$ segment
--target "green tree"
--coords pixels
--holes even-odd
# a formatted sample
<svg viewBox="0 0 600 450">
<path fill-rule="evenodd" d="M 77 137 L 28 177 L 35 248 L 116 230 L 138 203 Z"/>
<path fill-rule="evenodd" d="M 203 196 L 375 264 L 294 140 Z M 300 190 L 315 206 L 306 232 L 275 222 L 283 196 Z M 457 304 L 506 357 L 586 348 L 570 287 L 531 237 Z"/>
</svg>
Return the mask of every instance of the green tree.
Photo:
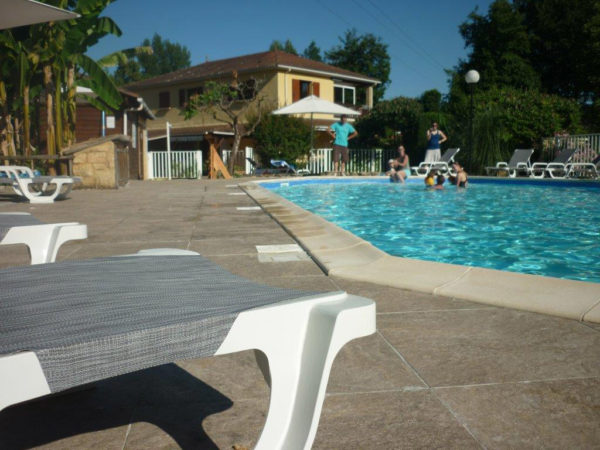
<svg viewBox="0 0 600 450">
<path fill-rule="evenodd" d="M 475 68 L 483 75 L 477 89 L 485 89 L 495 86 L 507 86 L 525 89 L 540 89 L 539 75 L 532 65 L 530 59 L 531 54 L 530 35 L 525 25 L 523 15 L 507 0 L 495 0 L 489 7 L 487 15 L 479 15 L 475 9 L 469 16 L 467 21 L 460 25 L 459 30 L 465 42 L 465 46 L 470 50 L 467 61 L 460 61 L 456 71 L 462 75 L 470 69 Z"/>
<path fill-rule="evenodd" d="M 113 74 L 113 78 L 116 85 L 120 86 L 142 80 L 144 78 L 141 70 L 141 66 L 137 59 L 130 59 L 127 61 L 119 62 L 116 69 Z"/>
<path fill-rule="evenodd" d="M 475 98 L 474 142 L 473 167 L 475 172 L 481 172 L 485 166 L 492 165 L 499 160 L 506 160 L 515 148 L 535 148 L 534 160 L 542 158 L 542 138 L 563 130 L 573 134 L 582 132 L 580 105 L 574 100 L 555 95 L 506 87 L 499 87 L 476 93 Z M 459 129 L 458 139 L 463 142 L 467 142 L 467 127 Z M 460 157 L 465 158 L 467 153 L 461 153 Z"/>
<path fill-rule="evenodd" d="M 420 101 L 423 106 L 424 112 L 438 112 L 441 110 L 442 100 L 442 95 L 437 89 L 433 89 L 424 92 L 420 97 Z"/>
<path fill-rule="evenodd" d="M 238 155 L 241 138 L 251 135 L 260 123 L 265 112 L 264 103 L 265 97 L 260 93 L 264 83 L 252 78 L 243 81 L 239 81 L 237 72 L 233 72 L 230 83 L 210 81 L 206 83 L 202 93 L 191 97 L 184 112 L 186 120 L 195 116 L 199 113 L 211 114 L 214 119 L 228 125 L 234 134 L 233 138 L 232 155 L 228 162 L 228 170 L 234 174 L 234 162 Z M 243 119 L 252 114 L 253 122 L 244 126 Z"/>
<path fill-rule="evenodd" d="M 584 101 L 593 101 L 600 94 L 600 20 L 600 2 L 596 0 L 571 0 L 567 2 L 556 0 L 514 0 L 515 10 L 522 15 L 524 24 L 531 38 L 531 63 L 541 76 L 541 81 L 544 91 Z"/>
<path fill-rule="evenodd" d="M 146 38 L 141 44 L 141 47 L 151 48 L 153 52 L 143 52 L 134 56 L 124 61 L 120 61 L 114 74 L 115 82 L 119 85 L 126 84 L 168 73 L 181 69 L 189 67 L 191 63 L 191 55 L 189 49 L 185 46 L 177 43 L 173 43 L 155 33 L 151 40 Z"/>
<path fill-rule="evenodd" d="M 288 39 L 283 43 L 278 40 L 273 40 L 269 48 L 269 51 L 273 51 L 278 50 L 282 51 L 296 55 L 298 55 L 297 51 L 290 40 Z"/>
<path fill-rule="evenodd" d="M 321 55 L 321 49 L 317 46 L 315 41 L 313 39 L 307 47 L 303 52 L 302 56 L 309 59 L 321 62 L 323 61 L 323 59 Z"/>
<path fill-rule="evenodd" d="M 276 115 L 267 115 L 255 129 L 253 136 L 256 141 L 256 149 L 263 163 L 272 159 L 283 159 L 292 162 L 309 153 L 310 147 L 310 127 L 304 120 L 290 116 Z"/>
<path fill-rule="evenodd" d="M 355 127 L 359 134 L 355 145 L 359 146 L 393 148 L 402 142 L 414 160 L 414 151 L 417 147 L 418 140 L 419 118 L 423 111 L 421 103 L 416 99 L 404 97 L 398 97 L 393 99 L 381 101 L 372 109 L 370 113 L 359 118 Z"/>
<path fill-rule="evenodd" d="M 381 39 L 370 33 L 362 35 L 358 35 L 357 29 L 352 29 L 345 32 L 344 36 L 340 37 L 340 45 L 334 47 L 325 53 L 327 62 L 338 67 L 357 72 L 377 79 L 382 82 L 374 88 L 374 101 L 375 103 L 382 99 L 390 82 L 389 78 L 391 67 L 387 44 L 383 43 Z"/>
</svg>

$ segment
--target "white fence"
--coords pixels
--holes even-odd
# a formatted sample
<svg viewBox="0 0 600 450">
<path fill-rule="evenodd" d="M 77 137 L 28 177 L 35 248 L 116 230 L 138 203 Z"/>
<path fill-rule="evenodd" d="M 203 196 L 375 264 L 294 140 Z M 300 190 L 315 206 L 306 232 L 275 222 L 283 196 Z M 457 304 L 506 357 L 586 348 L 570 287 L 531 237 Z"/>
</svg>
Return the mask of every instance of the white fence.
<svg viewBox="0 0 600 450">
<path fill-rule="evenodd" d="M 253 148 L 249 147 L 245 147 L 245 148 L 242 152 L 241 148 L 235 165 L 243 165 L 245 169 L 245 174 L 251 174 L 253 169 L 250 163 L 247 158 L 254 159 L 254 155 Z M 232 150 L 222 150 L 222 157 L 223 161 L 226 166 L 231 155 Z"/>
<path fill-rule="evenodd" d="M 397 156 L 395 150 L 369 149 L 349 149 L 349 160 L 346 169 L 347 173 L 354 173 L 359 174 L 372 173 L 377 174 L 386 170 L 387 160 Z M 330 172 L 333 170 L 332 155 L 332 148 L 327 148 L 323 149 L 312 149 L 307 168 L 313 174 L 320 174 L 326 172 Z"/>
<path fill-rule="evenodd" d="M 548 160 L 552 160 L 561 151 L 568 148 L 577 149 L 571 161 L 579 163 L 591 162 L 594 158 L 600 154 L 600 133 L 594 134 L 570 135 L 559 135 L 549 138 L 544 138 L 543 143 L 543 150 L 548 153 Z"/>
<path fill-rule="evenodd" d="M 202 175 L 202 153 L 199 149 L 195 151 L 171 151 L 171 160 L 169 165 L 168 151 L 158 151 L 148 152 L 148 173 L 150 179 L 163 178 L 176 178 L 199 179 Z"/>
<path fill-rule="evenodd" d="M 333 170 L 332 165 L 332 149 L 328 148 L 329 149 L 312 149 L 310 155 L 307 167 L 311 174 L 318 174 L 326 172 L 330 172 Z"/>
</svg>

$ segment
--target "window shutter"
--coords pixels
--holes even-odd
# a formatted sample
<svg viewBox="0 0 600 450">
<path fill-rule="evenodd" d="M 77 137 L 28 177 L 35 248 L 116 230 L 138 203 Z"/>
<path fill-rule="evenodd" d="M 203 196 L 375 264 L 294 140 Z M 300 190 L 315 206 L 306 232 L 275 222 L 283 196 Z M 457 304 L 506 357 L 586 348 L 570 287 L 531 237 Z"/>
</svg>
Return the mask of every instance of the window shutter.
<svg viewBox="0 0 600 450">
<path fill-rule="evenodd" d="M 299 100 L 300 100 L 300 80 L 296 79 L 292 79 L 292 101 L 295 102 Z"/>
<path fill-rule="evenodd" d="M 312 83 L 313 91 L 313 95 L 320 97 L 320 83 L 316 82 L 314 82 Z"/>
</svg>

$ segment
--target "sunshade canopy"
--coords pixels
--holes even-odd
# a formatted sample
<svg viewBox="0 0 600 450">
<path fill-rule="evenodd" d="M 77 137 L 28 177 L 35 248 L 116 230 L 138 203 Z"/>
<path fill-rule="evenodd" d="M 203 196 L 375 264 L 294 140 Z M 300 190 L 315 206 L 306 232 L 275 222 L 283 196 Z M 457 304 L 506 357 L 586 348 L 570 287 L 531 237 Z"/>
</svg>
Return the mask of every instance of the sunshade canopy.
<svg viewBox="0 0 600 450">
<path fill-rule="evenodd" d="M 0 29 L 5 29 L 45 22 L 65 20 L 79 18 L 78 14 L 49 5 L 31 0 L 0 0 Z"/>
<path fill-rule="evenodd" d="M 277 115 L 290 114 L 315 114 L 320 113 L 325 114 L 348 115 L 359 116 L 360 112 L 320 98 L 316 96 L 312 95 L 274 111 L 272 113 Z"/>
</svg>

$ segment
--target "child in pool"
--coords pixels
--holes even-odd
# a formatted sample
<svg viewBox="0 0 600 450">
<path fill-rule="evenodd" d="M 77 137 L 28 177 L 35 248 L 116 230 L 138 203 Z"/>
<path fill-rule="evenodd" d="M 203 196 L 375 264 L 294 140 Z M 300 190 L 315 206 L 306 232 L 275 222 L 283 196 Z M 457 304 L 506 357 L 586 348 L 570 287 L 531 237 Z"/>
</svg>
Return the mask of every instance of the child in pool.
<svg viewBox="0 0 600 450">
<path fill-rule="evenodd" d="M 433 187 L 435 185 L 435 181 L 434 176 L 435 175 L 431 170 L 427 175 L 424 181 L 427 188 Z"/>
<path fill-rule="evenodd" d="M 438 174 L 436 180 L 436 185 L 432 188 L 435 190 L 443 190 L 444 188 L 443 183 L 444 185 L 445 179 L 445 178 L 442 174 Z"/>
</svg>

